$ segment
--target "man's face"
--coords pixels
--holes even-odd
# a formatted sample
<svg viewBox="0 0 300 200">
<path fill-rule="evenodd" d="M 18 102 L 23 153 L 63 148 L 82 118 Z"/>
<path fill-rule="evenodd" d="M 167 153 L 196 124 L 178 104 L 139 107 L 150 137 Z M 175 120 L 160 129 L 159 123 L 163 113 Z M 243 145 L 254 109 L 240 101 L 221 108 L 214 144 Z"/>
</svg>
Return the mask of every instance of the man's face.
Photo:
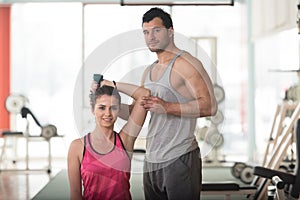
<svg viewBox="0 0 300 200">
<path fill-rule="evenodd" d="M 162 20 L 159 18 L 157 17 L 152 20 L 148 22 L 143 23 L 143 31 L 146 43 L 151 52 L 157 52 L 165 50 L 168 46 L 169 45 L 172 38 L 173 33 L 173 29 L 172 28 L 166 29 L 166 28 L 163 24 Z"/>
</svg>

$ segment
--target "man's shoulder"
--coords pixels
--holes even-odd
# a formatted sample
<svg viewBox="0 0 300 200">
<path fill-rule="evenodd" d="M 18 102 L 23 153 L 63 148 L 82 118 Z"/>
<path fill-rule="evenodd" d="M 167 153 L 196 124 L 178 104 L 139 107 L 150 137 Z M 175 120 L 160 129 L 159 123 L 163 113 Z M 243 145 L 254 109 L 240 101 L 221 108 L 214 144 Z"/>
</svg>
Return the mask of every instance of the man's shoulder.
<svg viewBox="0 0 300 200">
<path fill-rule="evenodd" d="M 195 68 L 202 67 L 202 65 L 201 61 L 192 55 L 188 52 L 184 51 L 181 56 L 176 59 L 175 63 L 175 67 L 178 67 L 178 70 L 186 70 L 191 67 L 191 68 Z M 182 67 L 183 66 L 185 67 Z"/>
</svg>

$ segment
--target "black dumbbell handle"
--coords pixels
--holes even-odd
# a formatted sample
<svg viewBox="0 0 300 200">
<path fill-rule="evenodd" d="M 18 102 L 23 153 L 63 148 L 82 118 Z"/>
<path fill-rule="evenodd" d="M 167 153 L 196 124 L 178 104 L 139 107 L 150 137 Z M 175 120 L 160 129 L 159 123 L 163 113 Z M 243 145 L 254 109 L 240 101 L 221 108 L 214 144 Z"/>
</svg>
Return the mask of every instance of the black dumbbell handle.
<svg viewBox="0 0 300 200">
<path fill-rule="evenodd" d="M 103 82 L 103 75 L 99 74 L 94 74 L 93 77 L 94 81 L 98 84 L 99 84 L 99 87 L 102 80 Z M 93 99 L 94 95 L 92 91 L 91 90 L 89 96 L 90 100 Z"/>
<path fill-rule="evenodd" d="M 99 84 L 103 81 L 103 75 L 99 74 L 94 74 L 93 77 L 94 81 L 98 82 L 96 83 Z"/>
</svg>

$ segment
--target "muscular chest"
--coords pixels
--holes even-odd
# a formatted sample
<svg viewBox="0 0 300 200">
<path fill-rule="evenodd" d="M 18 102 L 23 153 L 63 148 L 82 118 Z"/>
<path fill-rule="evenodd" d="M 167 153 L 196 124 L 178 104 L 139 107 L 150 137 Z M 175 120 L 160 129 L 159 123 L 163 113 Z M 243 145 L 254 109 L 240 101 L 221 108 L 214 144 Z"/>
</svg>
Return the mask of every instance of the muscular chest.
<svg viewBox="0 0 300 200">
<path fill-rule="evenodd" d="M 152 69 L 150 73 L 150 77 L 151 81 L 155 82 L 159 81 L 167 69 L 168 66 L 167 65 L 157 64 L 152 68 Z"/>
<path fill-rule="evenodd" d="M 151 72 L 150 73 L 150 77 L 151 81 L 156 82 L 160 82 L 163 76 L 164 76 L 165 80 L 168 80 L 173 89 L 185 97 L 189 98 L 191 96 L 190 95 L 185 85 L 185 82 L 184 77 L 181 71 L 183 69 L 178 69 L 179 66 L 174 64 L 174 65 L 171 69 L 167 69 L 168 66 L 158 64 L 153 67 Z"/>
</svg>

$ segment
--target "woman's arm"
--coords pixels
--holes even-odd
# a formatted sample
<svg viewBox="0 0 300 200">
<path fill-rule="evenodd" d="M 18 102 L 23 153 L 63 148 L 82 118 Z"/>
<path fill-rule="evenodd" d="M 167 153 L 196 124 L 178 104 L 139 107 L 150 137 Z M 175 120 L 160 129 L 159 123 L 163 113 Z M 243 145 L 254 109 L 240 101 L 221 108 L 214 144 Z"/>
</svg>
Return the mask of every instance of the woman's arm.
<svg viewBox="0 0 300 200">
<path fill-rule="evenodd" d="M 117 87 L 118 91 L 127 95 L 131 97 L 136 100 L 141 97 L 144 96 L 148 96 L 150 95 L 150 91 L 147 89 L 141 86 L 138 86 L 133 84 L 120 82 L 116 82 L 105 80 L 104 79 L 101 83 L 101 86 L 106 85 L 114 87 Z"/>
<path fill-rule="evenodd" d="M 70 189 L 70 199 L 75 200 L 82 200 L 82 188 L 80 170 L 81 163 L 83 150 L 83 143 L 80 138 L 75 140 L 71 142 L 68 153 L 68 173 Z"/>
<path fill-rule="evenodd" d="M 120 110 L 118 117 L 120 117 L 122 119 L 127 121 L 134 106 L 134 102 L 133 100 L 132 104 L 128 105 L 129 104 L 123 104 L 122 102 Z"/>
<path fill-rule="evenodd" d="M 134 144 L 137 137 L 141 130 L 143 125 L 146 118 L 147 110 L 143 107 L 144 101 L 141 96 L 139 99 L 137 99 L 131 112 L 127 122 L 124 126 L 120 132 L 120 135 L 122 139 L 124 145 L 126 149 L 130 156 L 132 153 L 134 148 Z M 145 94 L 146 97 L 149 94 Z"/>
<path fill-rule="evenodd" d="M 108 85 L 114 87 L 116 86 L 119 92 L 120 92 L 129 96 L 133 98 L 134 100 L 131 105 L 125 104 L 121 104 L 121 107 L 119 115 L 120 118 L 127 121 L 129 118 L 131 112 L 132 112 L 135 102 L 135 100 L 144 95 L 145 96 L 149 96 L 147 89 L 132 84 L 117 82 L 115 84 L 111 81 L 105 80 L 105 79 L 101 82 L 101 86 L 106 85 Z"/>
<path fill-rule="evenodd" d="M 147 112 L 144 107 L 144 102 L 143 97 L 149 97 L 150 95 L 150 90 L 146 89 L 146 88 L 134 85 L 133 84 L 123 83 L 118 82 L 115 86 L 117 87 L 118 91 L 119 91 L 128 95 L 132 97 L 135 101 L 131 110 L 130 109 L 130 114 L 126 124 L 124 126 L 120 132 L 120 135 L 122 139 L 124 145 L 126 149 L 129 153 L 133 152 L 134 143 L 144 123 L 146 116 Z M 105 85 L 114 86 L 114 83 L 110 81 L 105 80 L 101 82 L 101 85 Z"/>
</svg>

